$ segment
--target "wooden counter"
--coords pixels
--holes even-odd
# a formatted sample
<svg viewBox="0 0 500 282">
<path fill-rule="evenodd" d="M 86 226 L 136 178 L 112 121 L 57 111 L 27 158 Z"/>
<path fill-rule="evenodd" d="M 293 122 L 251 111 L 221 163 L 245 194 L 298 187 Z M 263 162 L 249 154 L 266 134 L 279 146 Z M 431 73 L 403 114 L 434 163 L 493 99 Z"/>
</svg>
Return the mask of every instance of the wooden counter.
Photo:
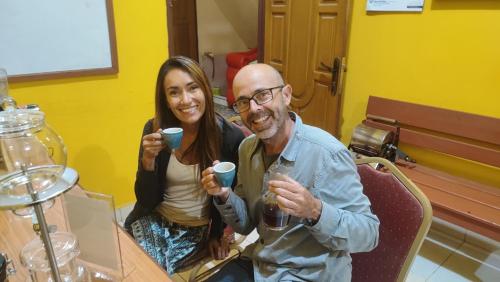
<svg viewBox="0 0 500 282">
<path fill-rule="evenodd" d="M 31 219 L 18 217 L 9 211 L 0 210 L 0 252 L 6 253 L 14 262 L 17 273 L 8 277 L 10 282 L 19 281 L 25 281 L 28 274 L 27 269 L 21 265 L 19 258 L 19 253 L 23 246 L 34 238 L 35 234 L 32 228 Z M 135 242 L 123 229 L 119 228 L 119 238 L 122 256 L 124 272 L 124 281 L 172 281 L 168 276 L 166 272 L 151 259 Z M 60 198 L 57 198 L 55 205 L 45 212 L 46 217 L 48 224 L 56 224 L 59 230 L 64 231 L 64 220 Z"/>
</svg>

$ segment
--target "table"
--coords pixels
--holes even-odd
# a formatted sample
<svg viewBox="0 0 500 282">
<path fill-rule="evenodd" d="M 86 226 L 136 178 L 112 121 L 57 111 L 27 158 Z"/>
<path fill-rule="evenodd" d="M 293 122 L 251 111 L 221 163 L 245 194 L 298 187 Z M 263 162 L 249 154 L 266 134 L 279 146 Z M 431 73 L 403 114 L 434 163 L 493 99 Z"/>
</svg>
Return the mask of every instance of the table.
<svg viewBox="0 0 500 282">
<path fill-rule="evenodd" d="M 30 241 L 36 236 L 32 228 L 31 219 L 18 217 L 9 211 L 0 210 L 0 251 L 6 253 L 14 262 L 17 272 L 14 276 L 9 276 L 9 281 L 13 282 L 18 281 L 26 281 L 28 274 L 27 269 L 22 266 L 19 259 L 19 252 L 26 243 Z M 172 281 L 164 270 L 151 259 L 135 242 L 120 226 L 118 232 L 122 256 L 122 262 L 124 270 L 124 277 L 123 281 L 131 282 L 132 281 Z M 65 226 L 62 206 L 60 197 L 56 199 L 54 206 L 46 211 L 45 214 L 48 224 L 56 224 L 58 227 Z"/>
</svg>

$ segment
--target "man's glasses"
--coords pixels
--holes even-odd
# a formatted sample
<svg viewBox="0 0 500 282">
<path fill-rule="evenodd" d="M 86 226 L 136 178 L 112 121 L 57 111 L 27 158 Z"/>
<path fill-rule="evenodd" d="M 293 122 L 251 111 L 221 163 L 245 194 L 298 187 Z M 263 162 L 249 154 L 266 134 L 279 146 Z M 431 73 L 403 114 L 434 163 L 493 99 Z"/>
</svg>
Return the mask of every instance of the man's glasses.
<svg viewBox="0 0 500 282">
<path fill-rule="evenodd" d="M 258 105 L 262 105 L 266 103 L 267 103 L 273 99 L 273 91 L 274 89 L 278 89 L 283 90 L 281 89 L 285 86 L 283 85 L 275 87 L 260 90 L 256 92 L 249 98 L 244 97 L 239 99 L 233 103 L 233 108 L 236 113 L 241 113 L 249 110 L 250 106 L 250 101 L 253 100 Z"/>
</svg>

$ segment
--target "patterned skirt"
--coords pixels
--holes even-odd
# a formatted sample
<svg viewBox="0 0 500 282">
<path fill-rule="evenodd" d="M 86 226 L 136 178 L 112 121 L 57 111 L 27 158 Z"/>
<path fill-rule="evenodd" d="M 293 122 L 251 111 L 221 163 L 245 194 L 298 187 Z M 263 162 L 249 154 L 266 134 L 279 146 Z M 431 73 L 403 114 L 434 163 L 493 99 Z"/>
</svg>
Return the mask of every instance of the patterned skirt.
<svg viewBox="0 0 500 282">
<path fill-rule="evenodd" d="M 184 265 L 191 257 L 195 255 L 206 246 L 208 229 L 208 225 L 194 227 L 186 226 L 171 222 L 157 213 L 153 213 L 137 220 L 131 225 L 134 238 L 146 252 L 158 262 L 169 274 L 174 274 L 178 269 L 188 266 Z"/>
</svg>

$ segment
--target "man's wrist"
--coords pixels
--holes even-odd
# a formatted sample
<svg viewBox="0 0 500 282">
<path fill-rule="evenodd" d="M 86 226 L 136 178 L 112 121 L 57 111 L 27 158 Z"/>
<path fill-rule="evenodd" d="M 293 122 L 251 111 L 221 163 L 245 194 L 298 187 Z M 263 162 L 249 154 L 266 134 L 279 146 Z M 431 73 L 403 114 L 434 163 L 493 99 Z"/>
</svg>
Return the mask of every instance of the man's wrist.
<svg viewBox="0 0 500 282">
<path fill-rule="evenodd" d="M 322 210 L 322 202 L 318 199 L 315 198 L 315 201 L 313 209 L 310 217 L 306 218 L 306 221 L 307 225 L 312 226 L 316 224 L 319 220 L 321 216 Z"/>
</svg>

